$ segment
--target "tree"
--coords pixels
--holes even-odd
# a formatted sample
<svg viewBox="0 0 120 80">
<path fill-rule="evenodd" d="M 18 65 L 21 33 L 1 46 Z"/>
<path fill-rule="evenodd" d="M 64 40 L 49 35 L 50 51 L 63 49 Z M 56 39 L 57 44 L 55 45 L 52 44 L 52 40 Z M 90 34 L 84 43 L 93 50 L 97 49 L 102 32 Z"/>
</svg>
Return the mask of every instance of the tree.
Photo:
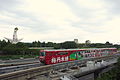
<svg viewBox="0 0 120 80">
<path fill-rule="evenodd" d="M 78 48 L 78 45 L 73 41 L 67 41 L 63 43 L 62 42 L 61 47 L 67 49 L 74 48 Z"/>
<path fill-rule="evenodd" d="M 35 42 L 32 42 L 32 47 L 37 47 L 38 45 L 37 46 L 37 41 L 33 41 Z"/>
<path fill-rule="evenodd" d="M 39 40 L 37 43 L 38 47 L 41 47 L 41 42 Z"/>
<path fill-rule="evenodd" d="M 105 44 L 106 47 L 113 47 L 112 43 L 111 43 L 107 41 Z"/>
<path fill-rule="evenodd" d="M 91 47 L 89 46 L 91 42 L 90 40 L 86 40 L 85 43 L 85 47 Z"/>
<path fill-rule="evenodd" d="M 104 44 L 106 45 L 110 45 L 112 44 L 108 41 Z"/>
<path fill-rule="evenodd" d="M 47 44 L 46 42 L 46 47 L 53 47 L 54 45 L 54 43 L 52 42 L 48 42 Z"/>
<path fill-rule="evenodd" d="M 53 45 L 54 49 L 60 49 L 61 48 L 61 44 L 59 43 L 54 43 L 54 47 Z"/>
<path fill-rule="evenodd" d="M 44 41 L 42 44 L 41 42 L 41 47 L 46 47 L 46 43 Z"/>
</svg>

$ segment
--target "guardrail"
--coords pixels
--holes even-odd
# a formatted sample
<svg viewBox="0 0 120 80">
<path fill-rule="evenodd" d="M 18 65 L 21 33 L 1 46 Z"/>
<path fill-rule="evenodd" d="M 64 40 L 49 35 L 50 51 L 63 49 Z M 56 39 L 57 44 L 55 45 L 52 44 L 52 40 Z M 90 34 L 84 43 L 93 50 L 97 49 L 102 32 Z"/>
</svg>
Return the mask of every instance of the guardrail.
<svg viewBox="0 0 120 80">
<path fill-rule="evenodd" d="M 91 61 L 104 60 L 109 58 L 118 57 L 118 54 L 117 56 L 115 55 L 113 56 L 102 57 L 96 58 L 92 58 L 80 60 L 66 62 L 57 64 L 42 66 L 38 67 L 24 70 L 22 70 L 14 72 L 3 74 L 0 75 L 0 80 L 16 80 L 20 79 L 21 80 L 25 80 L 32 77 L 43 74 L 46 74 L 52 71 L 57 70 L 64 69 L 65 68 L 69 68 L 75 66 L 79 66 L 86 63 L 87 61 Z"/>
</svg>

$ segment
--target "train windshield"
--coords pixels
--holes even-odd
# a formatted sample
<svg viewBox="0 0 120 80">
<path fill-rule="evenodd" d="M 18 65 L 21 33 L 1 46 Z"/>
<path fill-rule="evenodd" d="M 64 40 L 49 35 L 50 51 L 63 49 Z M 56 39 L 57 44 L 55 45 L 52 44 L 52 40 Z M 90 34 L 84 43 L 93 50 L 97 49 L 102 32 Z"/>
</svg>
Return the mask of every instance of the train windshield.
<svg viewBox="0 0 120 80">
<path fill-rule="evenodd" d="M 40 52 L 40 56 L 45 56 L 45 52 Z"/>
</svg>

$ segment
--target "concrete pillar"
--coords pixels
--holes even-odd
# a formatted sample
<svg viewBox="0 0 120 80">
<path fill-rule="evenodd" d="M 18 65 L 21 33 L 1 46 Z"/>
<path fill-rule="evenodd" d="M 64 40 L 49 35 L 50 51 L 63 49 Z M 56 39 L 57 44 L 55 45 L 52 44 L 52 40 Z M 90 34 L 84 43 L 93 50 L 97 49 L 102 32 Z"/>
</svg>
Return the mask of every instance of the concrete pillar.
<svg viewBox="0 0 120 80">
<path fill-rule="evenodd" d="M 99 76 L 100 78 L 100 74 L 102 70 L 102 69 L 98 69 L 100 70 L 96 70 L 94 73 L 94 80 L 96 80 Z"/>
</svg>

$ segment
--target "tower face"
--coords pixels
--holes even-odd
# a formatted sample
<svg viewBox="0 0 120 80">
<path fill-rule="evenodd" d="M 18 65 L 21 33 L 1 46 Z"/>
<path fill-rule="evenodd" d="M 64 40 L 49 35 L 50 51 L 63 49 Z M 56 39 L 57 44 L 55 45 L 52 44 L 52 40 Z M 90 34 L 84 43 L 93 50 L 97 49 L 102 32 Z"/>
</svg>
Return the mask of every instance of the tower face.
<svg viewBox="0 0 120 80">
<path fill-rule="evenodd" d="M 18 30 L 17 26 L 14 30 Z"/>
</svg>

